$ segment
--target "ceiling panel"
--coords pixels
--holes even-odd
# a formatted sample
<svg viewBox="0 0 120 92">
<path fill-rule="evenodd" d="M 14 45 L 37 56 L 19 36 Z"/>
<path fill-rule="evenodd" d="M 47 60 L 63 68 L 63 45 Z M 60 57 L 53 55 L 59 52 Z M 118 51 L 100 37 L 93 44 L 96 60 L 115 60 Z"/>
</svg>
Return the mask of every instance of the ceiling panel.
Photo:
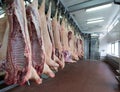
<svg viewBox="0 0 120 92">
<path fill-rule="evenodd" d="M 72 5 L 73 5 L 84 2 L 89 1 L 91 0 L 61 0 L 67 8 L 68 7 Z"/>
<path fill-rule="evenodd" d="M 83 33 L 87 33 L 85 32 L 89 33 L 98 32 L 98 33 L 105 32 L 107 31 L 106 26 L 110 25 L 114 20 L 116 17 L 119 12 L 120 14 L 120 6 L 118 5 L 114 5 L 116 4 L 112 3 L 112 6 L 108 8 L 103 9 L 91 12 L 86 12 L 86 9 L 85 8 L 81 8 L 81 9 L 76 11 L 70 12 L 73 16 L 75 20 L 76 20 L 78 25 L 79 25 L 79 27 Z M 97 6 L 100 4 L 99 3 L 98 1 L 100 0 L 61 0 L 64 5 L 65 5 L 69 12 L 71 10 L 68 10 L 73 8 L 71 7 L 72 8 L 68 8 L 72 5 L 76 6 L 75 5 L 76 3 L 78 6 L 80 2 L 81 3 L 80 5 L 85 4 L 85 3 L 88 4 L 92 1 L 94 3 L 98 3 L 98 4 L 98 5 L 94 5 L 90 7 Z M 98 18 L 100 17 L 104 17 L 104 21 L 99 23 L 89 24 L 86 23 L 87 19 L 91 19 Z M 105 0 L 103 4 L 102 2 L 101 5 L 108 3 L 109 3 L 113 0 Z"/>
<path fill-rule="evenodd" d="M 84 7 L 82 8 L 82 4 L 84 6 L 85 2 L 87 6 L 87 4 L 89 4 L 93 5 L 89 2 L 92 2 L 96 5 L 90 6 L 93 7 L 95 6 L 107 4 L 113 2 L 113 0 L 104 0 L 103 4 L 101 0 L 99 1 L 100 0 L 61 0 L 62 2 L 68 10 L 69 11 L 71 11 L 73 7 L 73 11 L 75 7 L 78 7 L 75 5 L 81 5 L 81 8 L 76 11 L 74 11 L 70 12 L 71 16 L 72 14 L 75 20 L 79 26 L 80 30 L 84 33 L 93 33 L 97 32 L 99 33 L 104 32 L 102 33 L 107 32 L 107 28 L 105 27 L 109 26 L 110 26 L 110 25 L 115 19 L 120 12 L 120 6 L 118 5 L 114 5 L 116 4 L 112 3 L 112 6 L 108 8 L 103 9 L 91 12 L 88 13 Z M 99 23 L 89 24 L 86 23 L 87 19 L 99 18 L 100 17 L 104 17 L 104 21 Z M 120 15 L 119 18 L 120 20 Z M 101 1 L 101 4 L 100 2 Z"/>
<path fill-rule="evenodd" d="M 80 27 L 82 32 L 86 31 L 89 32 L 87 31 L 91 32 L 99 30 L 100 31 L 104 31 L 105 30 L 100 30 L 101 29 L 105 28 L 109 23 L 110 22 L 114 20 L 114 18 L 118 12 L 119 10 L 119 6 L 118 5 L 114 5 L 113 3 L 112 7 L 97 11 L 91 12 L 89 12 L 89 13 L 85 11 L 85 9 L 72 13 L 72 14 L 76 20 Z M 104 22 L 97 23 L 93 24 L 87 24 L 87 19 L 99 18 L 100 17 L 104 17 Z"/>
</svg>

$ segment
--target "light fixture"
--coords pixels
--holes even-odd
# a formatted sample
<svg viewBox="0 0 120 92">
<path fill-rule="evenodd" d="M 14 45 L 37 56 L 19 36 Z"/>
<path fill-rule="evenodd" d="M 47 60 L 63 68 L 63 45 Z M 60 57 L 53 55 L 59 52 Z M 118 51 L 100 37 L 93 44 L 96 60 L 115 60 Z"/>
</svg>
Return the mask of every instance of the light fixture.
<svg viewBox="0 0 120 92">
<path fill-rule="evenodd" d="M 103 19 L 105 17 L 100 17 L 98 18 L 88 19 L 87 22 L 90 21 L 94 21 Z"/>
<path fill-rule="evenodd" d="M 119 20 L 117 20 L 111 24 L 108 28 L 108 32 L 110 32 L 119 22 Z"/>
<path fill-rule="evenodd" d="M 3 18 L 5 15 L 5 13 L 4 13 L 0 15 L 0 18 Z"/>
<path fill-rule="evenodd" d="M 101 22 L 105 21 L 102 19 L 101 20 L 89 21 L 86 23 L 89 24 Z"/>
<path fill-rule="evenodd" d="M 108 29 L 109 25 L 106 25 L 105 29 Z"/>
<path fill-rule="evenodd" d="M 114 24 L 115 27 L 119 22 L 119 20 L 117 20 Z"/>
<path fill-rule="evenodd" d="M 89 12 L 98 10 L 110 7 L 112 6 L 112 3 L 104 5 L 91 8 L 87 9 L 86 8 L 86 12 Z"/>
<path fill-rule="evenodd" d="M 108 29 L 108 32 L 110 32 L 113 28 L 115 26 L 111 25 L 110 25 Z"/>
<path fill-rule="evenodd" d="M 90 35 L 93 36 L 94 36 L 94 37 L 99 35 L 94 33 Z"/>
</svg>

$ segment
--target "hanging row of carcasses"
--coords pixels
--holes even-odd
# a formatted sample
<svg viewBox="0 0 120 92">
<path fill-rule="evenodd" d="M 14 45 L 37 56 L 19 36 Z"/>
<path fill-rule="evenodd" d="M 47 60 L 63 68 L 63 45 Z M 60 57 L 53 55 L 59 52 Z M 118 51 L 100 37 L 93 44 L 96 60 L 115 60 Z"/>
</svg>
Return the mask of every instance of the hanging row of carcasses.
<svg viewBox="0 0 120 92">
<path fill-rule="evenodd" d="M 49 5 L 49 9 L 46 15 L 45 14 L 45 0 L 43 0 L 41 5 L 39 9 L 38 8 L 38 0 L 34 0 L 32 3 L 25 7 L 24 2 L 23 0 L 13 0 L 13 2 L 7 2 L 7 0 L 6 0 L 7 6 L 6 11 L 6 15 L 4 18 L 0 19 L 0 61 L 1 59 L 0 69 L 1 73 L 5 72 L 5 82 L 10 85 L 11 84 L 20 84 L 20 85 L 24 84 L 29 80 L 33 80 L 37 83 L 40 84 L 42 83 L 42 79 L 40 76 L 43 74 L 45 74 L 52 78 L 56 76 L 55 75 L 53 71 L 58 71 L 59 68 L 63 69 L 65 66 L 65 62 L 67 62 L 71 63 L 76 62 L 81 58 L 82 58 L 84 54 L 83 47 L 83 42 L 80 35 L 78 36 L 74 35 L 74 28 L 69 26 L 65 18 L 63 19 L 61 25 L 60 23 L 60 19 L 59 17 L 57 21 L 57 15 L 58 11 L 56 11 L 56 13 L 51 22 L 51 2 Z"/>
</svg>

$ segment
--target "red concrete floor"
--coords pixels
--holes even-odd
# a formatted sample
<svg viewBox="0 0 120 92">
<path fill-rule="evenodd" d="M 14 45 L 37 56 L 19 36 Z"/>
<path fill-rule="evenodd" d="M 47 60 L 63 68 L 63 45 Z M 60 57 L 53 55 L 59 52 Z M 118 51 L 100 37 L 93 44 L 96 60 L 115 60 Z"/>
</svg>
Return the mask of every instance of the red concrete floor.
<svg viewBox="0 0 120 92">
<path fill-rule="evenodd" d="M 107 65 L 103 62 L 97 62 L 91 61 L 93 62 L 86 62 L 80 61 L 78 62 L 73 64 L 69 64 L 67 63 L 64 69 L 59 71 L 60 72 L 56 73 L 56 77 L 52 79 L 50 78 L 46 80 L 45 79 L 41 85 L 38 85 L 34 83 L 31 83 L 31 86 L 25 86 L 17 87 L 7 92 L 120 92 L 120 91 L 117 80 L 116 81 L 115 76 Z"/>
</svg>

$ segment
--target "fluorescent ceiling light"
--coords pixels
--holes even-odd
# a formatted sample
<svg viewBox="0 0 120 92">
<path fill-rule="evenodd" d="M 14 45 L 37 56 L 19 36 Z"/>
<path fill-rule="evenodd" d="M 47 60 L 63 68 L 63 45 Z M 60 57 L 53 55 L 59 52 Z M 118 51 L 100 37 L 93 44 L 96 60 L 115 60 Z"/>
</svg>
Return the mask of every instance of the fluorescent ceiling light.
<svg viewBox="0 0 120 92">
<path fill-rule="evenodd" d="M 110 32 L 113 28 L 114 26 L 112 24 L 110 27 L 109 25 L 108 32 Z"/>
<path fill-rule="evenodd" d="M 110 7 L 113 5 L 111 4 L 107 4 L 105 5 L 99 6 L 87 9 L 86 8 L 86 12 L 89 12 L 98 10 Z"/>
<path fill-rule="evenodd" d="M 103 20 L 98 20 L 92 21 L 88 21 L 87 24 L 98 23 L 99 22 L 103 22 L 105 20 L 101 19 Z"/>
<path fill-rule="evenodd" d="M 97 36 L 99 35 L 94 33 L 92 34 L 90 35 L 92 36 Z"/>
<path fill-rule="evenodd" d="M 94 21 L 103 19 L 105 17 L 98 17 L 100 18 L 88 19 L 87 22 L 90 21 Z"/>
<path fill-rule="evenodd" d="M 5 15 L 5 13 L 4 13 L 0 15 L 0 18 L 3 18 Z"/>
<path fill-rule="evenodd" d="M 119 22 L 119 20 L 116 20 L 115 22 L 111 24 L 108 28 L 108 32 L 110 32 Z"/>
<path fill-rule="evenodd" d="M 104 28 L 108 29 L 109 25 L 108 25 Z"/>
<path fill-rule="evenodd" d="M 115 27 L 119 22 L 119 20 L 117 20 L 114 24 Z"/>
</svg>

